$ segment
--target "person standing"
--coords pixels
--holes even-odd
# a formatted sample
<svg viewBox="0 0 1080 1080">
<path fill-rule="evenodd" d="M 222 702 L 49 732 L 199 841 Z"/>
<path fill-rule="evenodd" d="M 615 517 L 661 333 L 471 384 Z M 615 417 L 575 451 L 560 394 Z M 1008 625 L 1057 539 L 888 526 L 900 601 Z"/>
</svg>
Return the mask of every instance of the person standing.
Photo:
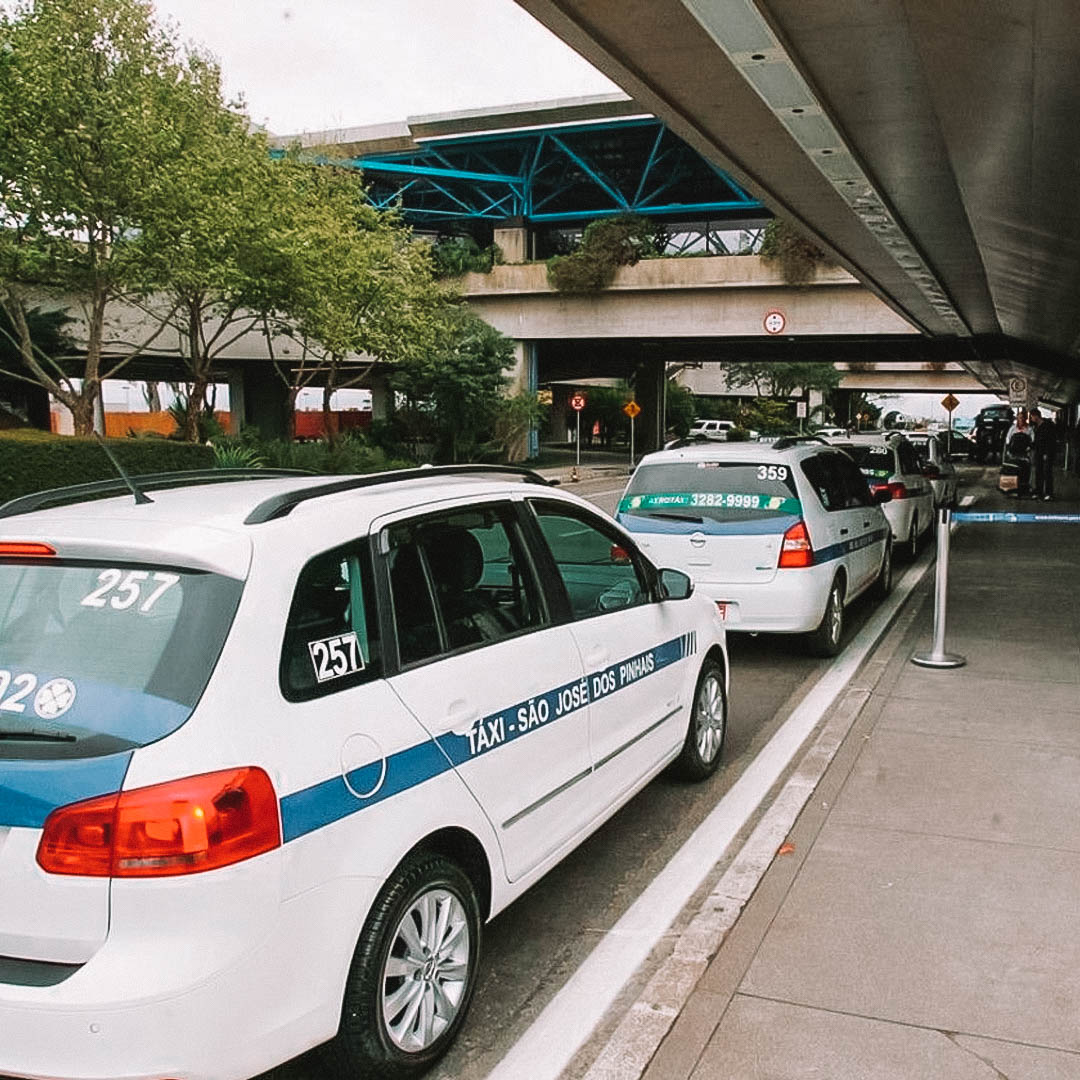
<svg viewBox="0 0 1080 1080">
<path fill-rule="evenodd" d="M 1044 501 L 1053 500 L 1053 472 L 1057 449 L 1057 426 L 1051 418 L 1043 418 L 1038 408 L 1033 408 L 1030 412 L 1030 419 L 1033 427 L 1034 483 L 1033 497 L 1037 498 L 1041 496 Z"/>
<path fill-rule="evenodd" d="M 1008 493 L 1006 484 L 1012 482 L 1011 477 L 1015 474 L 1015 494 L 1022 499 L 1030 494 L 1030 481 L 1033 443 L 1028 423 L 1028 414 L 1022 409 L 1017 412 L 1016 418 L 1006 435 L 1002 457 L 1001 479 L 998 484 Z"/>
</svg>

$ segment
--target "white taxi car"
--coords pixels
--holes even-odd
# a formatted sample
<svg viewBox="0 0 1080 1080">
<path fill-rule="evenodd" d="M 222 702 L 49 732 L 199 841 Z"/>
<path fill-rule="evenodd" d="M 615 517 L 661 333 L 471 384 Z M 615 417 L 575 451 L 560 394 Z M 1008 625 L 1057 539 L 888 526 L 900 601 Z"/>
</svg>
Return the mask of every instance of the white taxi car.
<svg viewBox="0 0 1080 1080">
<path fill-rule="evenodd" d="M 890 529 L 879 504 L 890 495 L 873 496 L 865 479 L 848 456 L 813 437 L 781 439 L 773 443 L 730 443 L 719 446 L 688 444 L 645 456 L 636 469 L 617 507 L 617 520 L 630 531 L 652 559 L 687 571 L 700 589 L 715 601 L 730 631 L 808 633 L 811 651 L 834 656 L 841 644 L 845 605 L 875 585 L 883 596 L 892 588 Z"/>
<path fill-rule="evenodd" d="M 25 497 L 0 509 L 0 1076 L 64 1080 L 242 1080 L 328 1041 L 327 1061 L 339 1077 L 415 1075 L 439 1057 L 461 1026 L 475 984 L 482 923 L 517 897 L 668 764 L 699 780 L 717 768 L 724 734 L 728 683 L 724 629 L 714 606 L 677 570 L 656 570 L 627 533 L 583 502 L 523 470 L 458 467 L 339 479 L 257 473 L 220 484 L 224 474 L 157 479 L 142 496 L 84 501 L 108 484 Z"/>
<path fill-rule="evenodd" d="M 848 443 L 839 444 L 854 460 L 868 480 L 873 492 L 889 492 L 890 498 L 885 510 L 897 552 L 911 561 L 916 557 L 922 540 L 933 530 L 935 523 L 935 495 L 931 480 L 926 465 L 913 443 L 900 433 L 880 434 L 853 435 Z"/>
</svg>

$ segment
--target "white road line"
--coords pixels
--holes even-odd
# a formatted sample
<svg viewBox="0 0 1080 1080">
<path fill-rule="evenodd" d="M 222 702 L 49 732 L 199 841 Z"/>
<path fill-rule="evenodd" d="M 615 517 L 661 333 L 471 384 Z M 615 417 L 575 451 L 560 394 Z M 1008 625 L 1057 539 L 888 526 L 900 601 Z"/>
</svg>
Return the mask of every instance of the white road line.
<svg viewBox="0 0 1080 1080">
<path fill-rule="evenodd" d="M 570 1063 L 629 980 L 724 853 L 857 670 L 929 567 L 929 550 L 905 574 L 893 592 L 838 657 L 702 823 L 605 936 L 492 1072 L 487 1080 L 555 1080 Z"/>
</svg>

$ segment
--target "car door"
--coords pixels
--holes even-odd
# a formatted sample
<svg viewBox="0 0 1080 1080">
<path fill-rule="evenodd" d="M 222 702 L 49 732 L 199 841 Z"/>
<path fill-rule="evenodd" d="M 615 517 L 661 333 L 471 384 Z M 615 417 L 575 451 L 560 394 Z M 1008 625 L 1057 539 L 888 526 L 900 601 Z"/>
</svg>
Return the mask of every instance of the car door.
<svg viewBox="0 0 1080 1080">
<path fill-rule="evenodd" d="M 563 597 L 584 665 L 589 697 L 589 724 L 595 806 L 598 813 L 630 789 L 683 741 L 689 702 L 683 698 L 688 681 L 685 660 L 694 655 L 696 636 L 685 631 L 686 609 L 677 602 L 659 600 L 650 565 L 611 523 L 583 508 L 563 502 L 529 499 L 536 525 L 550 556 L 549 573 Z"/>
<path fill-rule="evenodd" d="M 824 511 L 806 519 L 807 527 L 815 554 L 815 564 L 837 560 L 844 566 L 847 577 L 847 595 L 853 595 L 862 588 L 866 580 L 868 569 L 860 541 L 863 532 L 861 508 L 853 500 L 851 486 L 847 481 L 843 466 L 848 459 L 840 453 L 824 451 L 805 459 L 800 467 L 817 494 L 819 504 Z"/>
<path fill-rule="evenodd" d="M 433 514 L 395 516 L 375 522 L 393 621 L 400 670 L 388 680 L 393 691 L 435 740 L 477 800 L 497 835 L 510 881 L 519 879 L 577 836 L 590 816 L 588 702 L 579 650 L 568 626 L 552 619 L 512 501 L 474 503 Z"/>
<path fill-rule="evenodd" d="M 860 591 L 874 581 L 880 571 L 890 533 L 889 526 L 879 506 L 875 503 L 865 476 L 850 458 L 843 454 L 835 454 L 833 467 L 838 472 L 846 494 L 847 506 L 850 512 L 851 546 L 851 559 L 859 583 L 854 591 Z"/>
</svg>

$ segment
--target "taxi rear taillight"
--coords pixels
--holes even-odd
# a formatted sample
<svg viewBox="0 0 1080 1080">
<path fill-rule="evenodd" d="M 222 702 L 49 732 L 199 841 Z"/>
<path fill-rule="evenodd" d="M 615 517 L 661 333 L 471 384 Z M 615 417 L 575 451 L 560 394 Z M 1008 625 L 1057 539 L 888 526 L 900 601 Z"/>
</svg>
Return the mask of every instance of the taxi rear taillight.
<svg viewBox="0 0 1080 1080">
<path fill-rule="evenodd" d="M 45 821 L 36 860 L 47 873 L 117 878 L 174 876 L 202 872 L 230 865 L 281 846 L 281 834 L 278 801 L 270 778 L 261 768 L 251 767 L 209 773 L 84 801 L 54 810 Z"/>
<path fill-rule="evenodd" d="M 57 556 L 56 550 L 49 544 L 37 542 L 0 542 L 0 558 L 9 557 L 38 558 Z"/>
<path fill-rule="evenodd" d="M 801 568 L 813 566 L 813 550 L 804 521 L 798 521 L 786 530 L 784 535 L 779 558 L 778 568 Z"/>
<path fill-rule="evenodd" d="M 908 490 L 903 482 L 895 482 L 871 485 L 871 491 L 875 494 L 881 491 L 887 490 L 892 501 L 908 497 Z"/>
</svg>

